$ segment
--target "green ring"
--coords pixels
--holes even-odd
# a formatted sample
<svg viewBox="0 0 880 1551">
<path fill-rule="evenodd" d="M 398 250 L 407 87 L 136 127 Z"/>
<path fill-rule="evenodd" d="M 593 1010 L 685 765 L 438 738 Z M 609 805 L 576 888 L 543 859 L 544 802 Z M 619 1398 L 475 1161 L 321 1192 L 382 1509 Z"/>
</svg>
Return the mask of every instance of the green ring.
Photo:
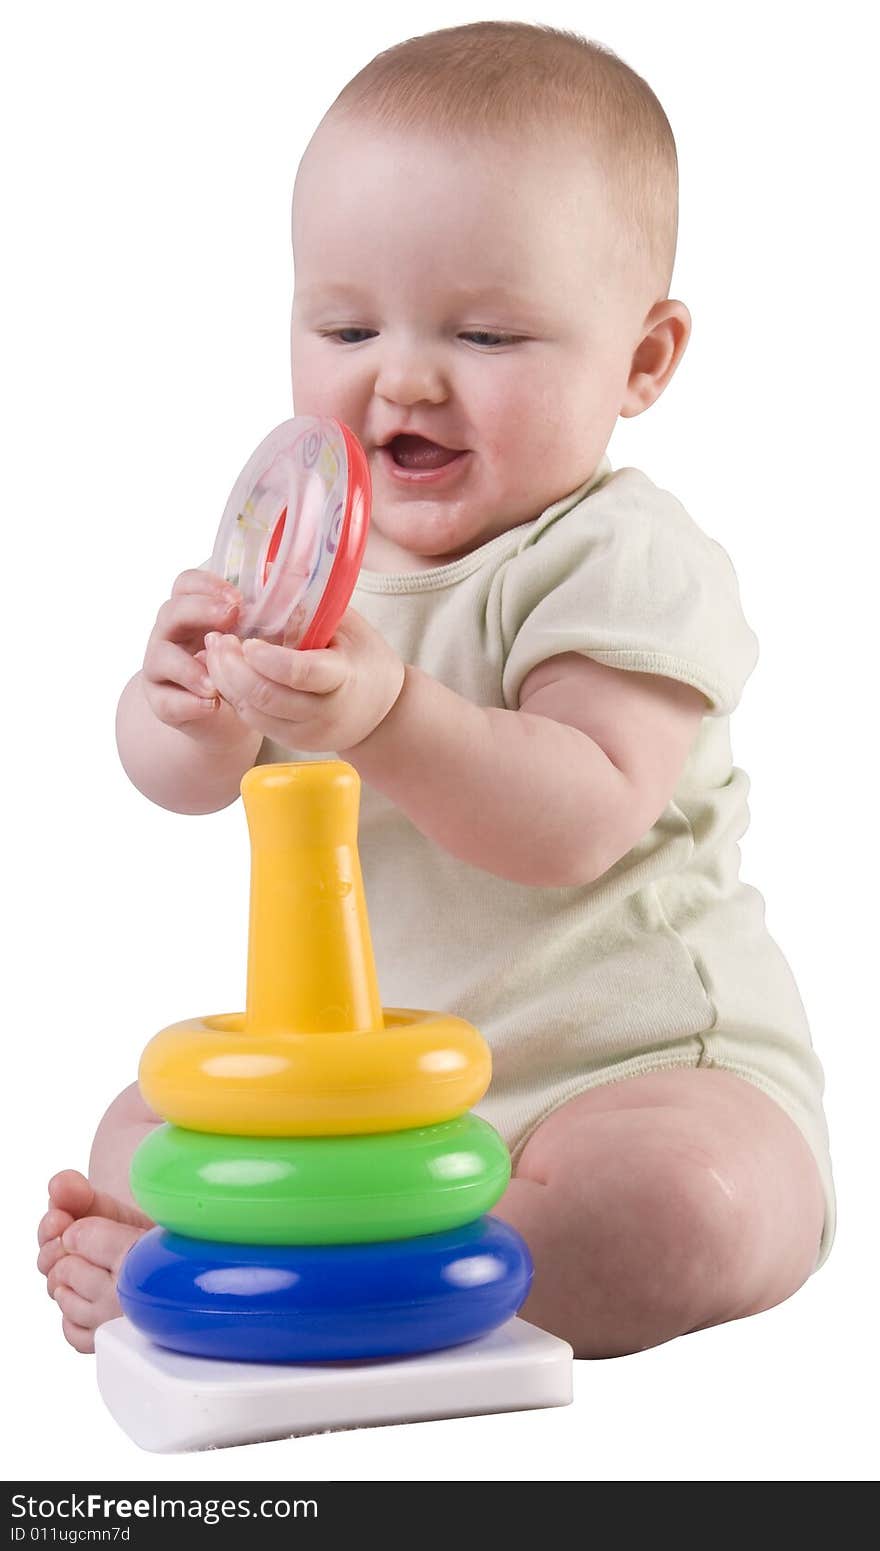
<svg viewBox="0 0 880 1551">
<path fill-rule="evenodd" d="M 470 1113 L 433 1126 L 369 1135 L 310 1137 L 250 1137 L 197 1132 L 167 1124 L 158 1127 L 136 1150 L 131 1169 L 131 1190 L 142 1210 L 165 1228 L 194 1238 L 251 1244 L 338 1244 L 399 1239 L 446 1231 L 472 1221 L 490 1209 L 502 1195 L 510 1177 L 510 1157 L 504 1142 L 489 1124 Z"/>
</svg>

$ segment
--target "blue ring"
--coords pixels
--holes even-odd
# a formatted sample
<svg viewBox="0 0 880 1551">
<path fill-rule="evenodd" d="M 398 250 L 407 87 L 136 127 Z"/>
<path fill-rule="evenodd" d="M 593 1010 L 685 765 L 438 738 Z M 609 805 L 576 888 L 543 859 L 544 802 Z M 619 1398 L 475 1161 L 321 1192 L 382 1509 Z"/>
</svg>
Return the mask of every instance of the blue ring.
<svg viewBox="0 0 880 1551">
<path fill-rule="evenodd" d="M 476 1339 L 512 1318 L 527 1296 L 533 1273 L 531 1258 L 523 1238 L 502 1220 L 486 1215 L 458 1229 L 411 1239 L 333 1246 L 252 1246 L 196 1240 L 155 1228 L 132 1247 L 121 1269 L 117 1291 L 123 1311 L 135 1326 L 160 1346 L 201 1357 L 275 1363 L 331 1361 L 394 1356 L 436 1350 Z"/>
</svg>

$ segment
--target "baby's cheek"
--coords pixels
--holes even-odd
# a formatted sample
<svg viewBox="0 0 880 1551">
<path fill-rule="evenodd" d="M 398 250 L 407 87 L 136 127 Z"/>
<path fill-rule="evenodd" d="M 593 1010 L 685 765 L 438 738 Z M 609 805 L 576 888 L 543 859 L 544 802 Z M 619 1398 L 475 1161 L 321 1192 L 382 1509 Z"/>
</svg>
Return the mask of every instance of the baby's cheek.
<svg viewBox="0 0 880 1551">
<path fill-rule="evenodd" d="M 317 345 L 309 331 L 294 329 L 292 380 L 295 414 L 300 415 L 324 416 L 338 418 L 346 423 L 357 422 L 357 396 L 349 382 L 341 352 L 329 352 L 323 342 Z"/>
<path fill-rule="evenodd" d="M 493 425 L 487 434 L 486 441 L 498 502 L 509 515 L 509 525 L 532 520 L 548 505 L 574 487 L 567 485 L 560 440 L 554 428 L 538 417 L 518 407 L 504 424 Z"/>
<path fill-rule="evenodd" d="M 560 412 L 558 396 L 540 376 L 527 368 L 523 359 L 518 365 L 516 375 L 506 373 L 503 381 L 494 383 L 495 391 L 484 399 L 482 421 L 486 442 L 492 449 L 494 457 L 503 464 L 524 472 L 549 455 L 557 439 L 556 425 Z"/>
</svg>

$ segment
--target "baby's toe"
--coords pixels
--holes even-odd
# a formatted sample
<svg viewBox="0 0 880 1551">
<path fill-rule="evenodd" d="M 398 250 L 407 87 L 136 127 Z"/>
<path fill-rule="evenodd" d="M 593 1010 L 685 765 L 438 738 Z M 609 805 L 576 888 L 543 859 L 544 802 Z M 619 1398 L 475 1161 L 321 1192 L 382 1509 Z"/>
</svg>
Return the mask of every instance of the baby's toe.
<svg viewBox="0 0 880 1551">
<path fill-rule="evenodd" d="M 62 1320 L 62 1331 L 65 1338 L 74 1349 L 83 1354 L 90 1354 L 94 1352 L 94 1331 L 77 1325 L 65 1316 Z"/>
<path fill-rule="evenodd" d="M 82 1174 L 74 1170 L 66 1170 L 54 1176 L 49 1183 L 50 1208 L 58 1208 L 68 1213 L 70 1218 L 78 1220 L 88 1217 L 97 1217 L 146 1229 L 154 1226 L 151 1220 L 133 1204 L 121 1200 L 95 1188 Z"/>
<path fill-rule="evenodd" d="M 103 1323 L 119 1316 L 121 1310 L 116 1294 L 115 1278 L 107 1271 L 79 1257 L 67 1255 L 52 1274 L 55 1281 L 54 1297 L 64 1316 L 71 1324 L 86 1330 L 93 1330 Z"/>
<path fill-rule="evenodd" d="M 44 1215 L 38 1226 L 38 1243 L 41 1247 L 51 1240 L 60 1239 L 60 1237 L 73 1220 L 71 1213 L 55 1208 L 51 1208 Z"/>
<path fill-rule="evenodd" d="M 95 1318 L 95 1305 L 63 1283 L 59 1283 L 54 1292 L 54 1300 L 64 1316 L 70 1325 L 77 1325 L 85 1331 L 93 1331 L 102 1321 Z"/>
<path fill-rule="evenodd" d="M 114 1280 L 128 1251 L 147 1229 L 129 1224 L 100 1217 L 82 1218 L 70 1225 L 62 1237 L 62 1243 L 65 1250 L 112 1274 Z"/>
<path fill-rule="evenodd" d="M 97 1322 L 95 1318 L 95 1305 L 65 1284 L 60 1283 L 56 1286 L 54 1298 L 62 1312 L 64 1319 L 84 1329 L 94 1329 Z"/>
<path fill-rule="evenodd" d="M 65 1253 L 61 1261 L 52 1271 L 52 1279 L 55 1287 L 65 1286 L 90 1302 L 105 1300 L 113 1285 L 111 1273 L 78 1255 Z"/>
<path fill-rule="evenodd" d="M 95 1193 L 93 1188 L 83 1174 L 76 1170 L 69 1169 L 59 1172 L 50 1179 L 48 1188 L 50 1208 L 59 1208 L 69 1214 L 71 1218 L 77 1218 L 90 1210 Z"/>
<path fill-rule="evenodd" d="M 65 1251 L 61 1242 L 60 1238 L 55 1238 L 44 1244 L 39 1253 L 36 1264 L 39 1272 L 49 1278 L 57 1264 L 65 1255 Z M 48 1286 L 49 1295 L 52 1296 L 53 1288 Z"/>
</svg>

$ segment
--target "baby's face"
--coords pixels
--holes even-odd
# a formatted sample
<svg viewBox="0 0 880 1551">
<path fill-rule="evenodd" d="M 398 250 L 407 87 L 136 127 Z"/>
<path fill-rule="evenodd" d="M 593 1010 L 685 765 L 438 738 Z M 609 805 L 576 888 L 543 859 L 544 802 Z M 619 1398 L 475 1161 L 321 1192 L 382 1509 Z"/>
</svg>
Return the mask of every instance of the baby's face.
<svg viewBox="0 0 880 1551">
<path fill-rule="evenodd" d="M 563 146 L 455 143 L 330 120 L 314 139 L 300 169 L 294 207 L 295 292 L 291 335 L 295 413 L 336 416 L 350 426 L 366 449 L 373 485 L 373 515 L 365 565 L 374 570 L 411 571 L 450 561 L 507 529 L 528 521 L 590 477 L 603 453 L 624 400 L 633 354 L 645 315 L 644 298 L 615 271 L 613 232 L 598 179 L 581 154 Z M 398 467 L 388 439 L 407 431 L 460 453 L 441 470 L 421 478 Z"/>
</svg>

